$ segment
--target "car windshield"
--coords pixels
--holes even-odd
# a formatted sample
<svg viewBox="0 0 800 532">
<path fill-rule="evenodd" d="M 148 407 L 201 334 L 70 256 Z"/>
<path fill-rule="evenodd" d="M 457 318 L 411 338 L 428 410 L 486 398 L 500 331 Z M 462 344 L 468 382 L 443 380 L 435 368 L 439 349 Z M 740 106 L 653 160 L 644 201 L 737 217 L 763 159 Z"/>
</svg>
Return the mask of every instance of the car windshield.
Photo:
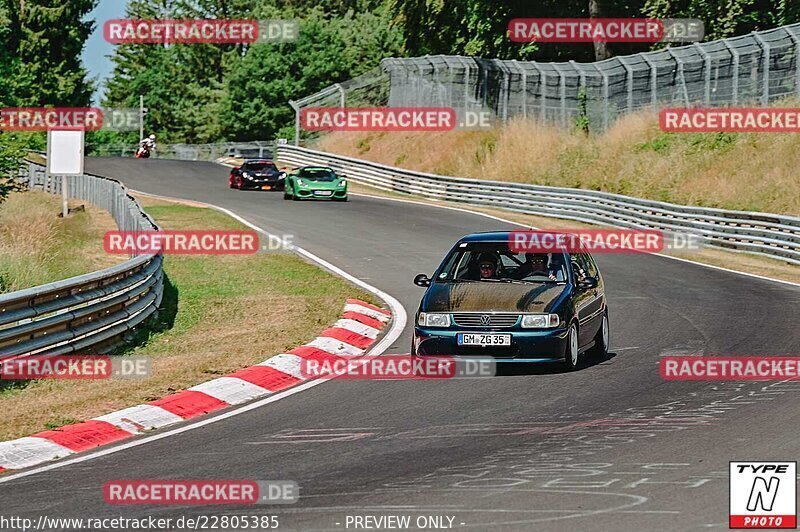
<svg viewBox="0 0 800 532">
<path fill-rule="evenodd" d="M 264 162 L 266 163 L 248 163 L 243 166 L 243 170 L 247 171 L 258 172 L 265 172 L 271 170 L 277 170 L 277 169 L 274 163 Z"/>
<path fill-rule="evenodd" d="M 334 171 L 330 169 L 320 168 L 307 168 L 305 169 L 301 169 L 298 173 L 299 178 L 315 181 L 330 182 L 339 178 Z"/>
<path fill-rule="evenodd" d="M 507 242 L 480 242 L 478 243 L 463 243 L 446 259 L 445 264 L 437 276 L 435 282 L 492 282 L 525 283 L 564 283 L 567 278 L 564 254 L 560 253 L 518 253 L 510 250 Z"/>
</svg>

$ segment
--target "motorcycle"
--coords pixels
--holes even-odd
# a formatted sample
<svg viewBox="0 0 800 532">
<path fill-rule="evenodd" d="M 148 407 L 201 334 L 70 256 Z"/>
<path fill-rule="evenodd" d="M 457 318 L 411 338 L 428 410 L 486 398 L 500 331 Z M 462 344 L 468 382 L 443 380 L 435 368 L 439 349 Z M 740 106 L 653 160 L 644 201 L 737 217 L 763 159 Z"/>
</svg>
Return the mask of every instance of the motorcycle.
<svg viewBox="0 0 800 532">
<path fill-rule="evenodd" d="M 140 146 L 135 155 L 135 158 L 150 158 L 151 153 L 149 147 L 142 145 L 144 146 Z"/>
</svg>

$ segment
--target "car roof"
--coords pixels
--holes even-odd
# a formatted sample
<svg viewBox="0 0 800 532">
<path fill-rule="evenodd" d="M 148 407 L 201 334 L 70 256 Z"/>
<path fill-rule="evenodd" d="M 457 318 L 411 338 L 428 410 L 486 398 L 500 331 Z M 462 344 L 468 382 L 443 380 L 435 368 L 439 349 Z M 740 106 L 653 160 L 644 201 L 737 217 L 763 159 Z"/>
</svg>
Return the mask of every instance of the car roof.
<svg viewBox="0 0 800 532">
<path fill-rule="evenodd" d="M 509 243 L 512 233 L 509 231 L 494 231 L 492 232 L 483 232 L 473 233 L 465 236 L 460 239 L 457 244 L 466 243 L 480 243 L 484 242 L 491 243 Z M 541 230 L 529 229 L 523 229 L 519 231 L 539 231 Z M 544 230 L 542 231 L 546 232 L 548 231 Z"/>
</svg>

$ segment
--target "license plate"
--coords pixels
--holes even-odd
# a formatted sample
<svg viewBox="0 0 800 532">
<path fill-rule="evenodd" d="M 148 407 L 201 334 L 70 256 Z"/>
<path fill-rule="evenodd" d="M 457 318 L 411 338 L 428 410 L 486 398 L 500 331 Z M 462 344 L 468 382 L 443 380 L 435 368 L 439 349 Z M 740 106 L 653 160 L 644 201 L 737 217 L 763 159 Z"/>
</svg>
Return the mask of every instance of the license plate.
<svg viewBox="0 0 800 532">
<path fill-rule="evenodd" d="M 459 333 L 457 336 L 457 341 L 458 345 L 491 346 L 511 346 L 511 334 L 488 334 L 466 333 Z"/>
<path fill-rule="evenodd" d="M 328 196 L 332 195 L 333 192 L 331 191 L 316 191 L 315 190 L 314 195 L 321 196 Z"/>
<path fill-rule="evenodd" d="M 264 185 L 266 186 L 262 186 L 262 190 L 271 190 L 272 187 L 268 185 Z"/>
</svg>

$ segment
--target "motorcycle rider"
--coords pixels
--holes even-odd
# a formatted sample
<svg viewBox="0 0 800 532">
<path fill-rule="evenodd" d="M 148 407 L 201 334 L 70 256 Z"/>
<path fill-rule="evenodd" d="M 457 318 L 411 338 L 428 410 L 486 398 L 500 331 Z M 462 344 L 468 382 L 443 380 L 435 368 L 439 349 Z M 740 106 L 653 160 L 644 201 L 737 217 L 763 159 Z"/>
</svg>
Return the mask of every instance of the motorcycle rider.
<svg viewBox="0 0 800 532">
<path fill-rule="evenodd" d="M 137 155 L 140 157 L 144 156 L 147 157 L 155 151 L 156 147 L 156 137 L 153 133 L 149 137 L 141 141 L 140 144 L 139 150 Z"/>
</svg>

